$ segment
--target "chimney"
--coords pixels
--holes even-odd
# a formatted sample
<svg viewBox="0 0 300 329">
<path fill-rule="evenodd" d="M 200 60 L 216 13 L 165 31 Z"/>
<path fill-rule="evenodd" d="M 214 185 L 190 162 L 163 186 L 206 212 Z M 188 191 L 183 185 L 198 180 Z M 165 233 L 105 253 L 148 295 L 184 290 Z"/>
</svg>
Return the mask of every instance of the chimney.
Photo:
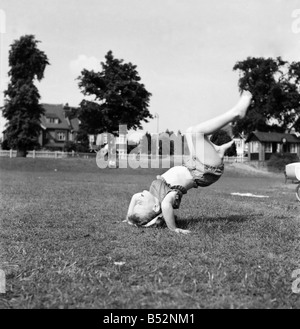
<svg viewBox="0 0 300 329">
<path fill-rule="evenodd" d="M 66 119 L 68 116 L 69 116 L 71 108 L 70 107 L 68 103 L 66 103 L 63 107 L 64 111 L 64 115 Z"/>
</svg>

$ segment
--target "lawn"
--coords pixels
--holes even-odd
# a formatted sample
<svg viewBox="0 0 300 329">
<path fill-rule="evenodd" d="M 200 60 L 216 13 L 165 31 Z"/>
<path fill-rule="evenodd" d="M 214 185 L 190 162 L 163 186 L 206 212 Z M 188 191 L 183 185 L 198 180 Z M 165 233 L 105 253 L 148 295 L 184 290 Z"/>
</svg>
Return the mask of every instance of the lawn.
<svg viewBox="0 0 300 329">
<path fill-rule="evenodd" d="M 292 272 L 300 267 L 300 203 L 296 200 L 293 183 L 284 184 L 284 176 L 229 166 L 224 175 L 216 184 L 204 189 L 192 189 L 183 199 L 178 214 L 178 226 L 192 230 L 192 235 L 178 235 L 164 228 L 141 229 L 122 223 L 132 194 L 149 187 L 156 174 L 162 173 L 165 169 L 99 169 L 93 159 L 15 159 L 0 158 L 1 205 L 0 230 L 0 267 L 6 272 L 6 294 L 0 294 L 0 308 L 65 308 L 134 309 L 241 308 L 300 308 L 300 295 L 292 292 Z M 235 192 L 265 195 L 269 198 L 257 198 L 230 194 Z"/>
</svg>

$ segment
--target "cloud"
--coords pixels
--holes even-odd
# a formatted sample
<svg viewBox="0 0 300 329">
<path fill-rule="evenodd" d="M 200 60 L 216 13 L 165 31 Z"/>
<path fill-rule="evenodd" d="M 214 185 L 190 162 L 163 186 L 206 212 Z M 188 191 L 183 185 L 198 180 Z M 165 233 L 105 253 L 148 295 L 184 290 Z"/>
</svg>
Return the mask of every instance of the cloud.
<svg viewBox="0 0 300 329">
<path fill-rule="evenodd" d="M 100 64 L 101 60 L 100 60 L 93 56 L 89 57 L 88 57 L 85 55 L 79 55 L 77 59 L 71 61 L 69 65 L 71 73 L 76 77 L 80 75 L 82 70 L 84 69 L 91 70 L 99 71 L 101 69 Z"/>
</svg>

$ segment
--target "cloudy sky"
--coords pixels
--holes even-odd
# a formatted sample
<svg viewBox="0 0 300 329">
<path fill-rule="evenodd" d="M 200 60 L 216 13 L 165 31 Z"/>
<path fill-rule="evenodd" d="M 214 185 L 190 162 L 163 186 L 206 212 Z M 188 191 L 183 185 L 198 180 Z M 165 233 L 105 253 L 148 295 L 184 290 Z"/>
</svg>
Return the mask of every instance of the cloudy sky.
<svg viewBox="0 0 300 329">
<path fill-rule="evenodd" d="M 38 86 L 43 102 L 55 104 L 68 103 L 73 106 L 78 106 L 83 97 L 79 90 L 76 78 L 83 68 L 101 70 L 100 63 L 108 51 L 112 50 L 115 57 L 135 64 L 147 90 L 153 94 L 150 104 L 150 113 L 159 113 L 159 130 L 163 131 L 167 129 L 184 132 L 189 125 L 211 118 L 230 108 L 238 99 L 238 73 L 231 70 L 235 63 L 251 56 L 275 57 L 280 56 L 287 61 L 300 61 L 300 2 L 296 0 L 163 0 L 0 0 L 0 14 L 1 40 L 1 85 L 3 90 L 7 81 L 9 47 L 13 41 L 26 34 L 34 34 L 41 42 L 38 47 L 46 53 L 51 64 L 46 70 L 44 79 Z M 158 120 L 154 119 L 149 123 L 144 125 L 144 131 L 156 132 Z M 1 95 L 0 105 L 4 102 Z"/>
</svg>

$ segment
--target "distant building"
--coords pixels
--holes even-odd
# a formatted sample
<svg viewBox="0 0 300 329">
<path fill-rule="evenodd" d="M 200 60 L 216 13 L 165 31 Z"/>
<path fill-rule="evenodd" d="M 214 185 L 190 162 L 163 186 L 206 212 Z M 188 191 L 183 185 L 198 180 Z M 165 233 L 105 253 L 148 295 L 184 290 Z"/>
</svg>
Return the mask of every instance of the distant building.
<svg viewBox="0 0 300 329">
<path fill-rule="evenodd" d="M 64 105 L 60 104 L 59 105 L 49 104 L 41 104 L 45 111 L 44 115 L 42 115 L 40 121 L 42 130 L 38 139 L 38 142 L 42 148 L 45 148 L 51 150 L 64 150 L 65 143 L 68 142 L 75 141 L 76 139 L 79 128 L 79 119 L 72 114 L 74 108 L 69 107 L 68 104 Z M 5 131 L 1 132 L 3 135 L 3 139 L 5 139 Z"/>
<path fill-rule="evenodd" d="M 116 152 L 118 153 L 120 157 L 128 155 L 127 154 L 127 133 L 128 135 L 127 126 L 125 125 L 120 125 L 119 129 L 120 130 L 115 132 L 117 136 L 107 133 L 103 133 L 95 135 L 89 135 L 90 147 L 91 150 L 93 150 L 97 151 L 104 146 L 104 145 L 109 144 L 109 150 L 112 152 Z"/>
<path fill-rule="evenodd" d="M 290 153 L 297 154 L 300 158 L 300 139 L 294 134 L 254 131 L 255 132 L 250 133 L 246 141 L 249 145 L 248 155 L 250 161 L 268 161 L 273 153 Z"/>
<path fill-rule="evenodd" d="M 64 105 L 60 104 L 59 105 L 47 104 L 41 104 L 45 110 L 45 114 L 41 118 L 41 123 L 42 131 L 39 137 L 38 141 L 41 147 L 54 150 L 63 150 L 66 142 L 75 142 L 79 127 L 80 120 L 76 117 L 72 116 L 72 108 L 67 105 L 69 104 Z"/>
<path fill-rule="evenodd" d="M 244 133 L 240 133 L 235 135 L 233 133 L 233 128 L 231 123 L 222 128 L 222 130 L 226 131 L 229 136 L 233 139 L 236 145 L 236 148 L 237 156 L 245 156 L 248 152 L 248 144 L 246 144 L 246 136 Z"/>
</svg>

